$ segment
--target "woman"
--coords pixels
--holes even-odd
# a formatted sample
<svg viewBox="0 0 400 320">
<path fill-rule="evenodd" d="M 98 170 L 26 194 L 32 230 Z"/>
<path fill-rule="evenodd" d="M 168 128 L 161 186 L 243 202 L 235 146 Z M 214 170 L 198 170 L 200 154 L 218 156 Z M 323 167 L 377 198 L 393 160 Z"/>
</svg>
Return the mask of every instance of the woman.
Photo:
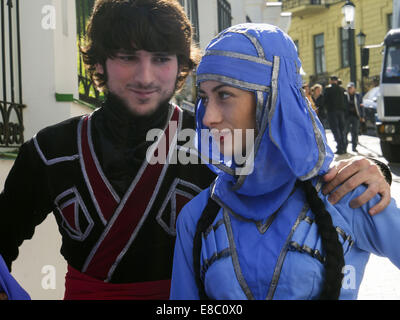
<svg viewBox="0 0 400 320">
<path fill-rule="evenodd" d="M 333 206 L 320 191 L 321 183 L 320 176 L 326 172 L 333 158 L 332 152 L 327 145 L 322 126 L 304 95 L 299 72 L 301 66 L 293 41 L 278 28 L 268 25 L 244 24 L 226 29 L 210 43 L 199 66 L 197 75 L 200 97 L 197 108 L 198 149 L 202 156 L 211 160 L 209 166 L 218 176 L 214 183 L 183 208 L 178 219 L 171 292 L 171 299 L 355 299 L 370 252 L 389 257 L 396 265 L 400 267 L 400 247 L 396 244 L 400 227 L 400 213 L 393 201 L 382 213 L 373 217 L 368 215 L 368 210 L 377 200 L 378 196 L 358 209 L 350 209 L 349 201 L 364 191 L 365 187 L 359 187 Z M 247 143 L 252 130 L 256 131 L 254 143 Z M 343 269 L 346 273 L 346 284 L 342 288 Z M 236 162 L 244 152 L 246 161 Z M 233 129 L 243 129 L 240 136 Z M 208 136 L 204 133 L 211 131 L 214 135 Z"/>
</svg>

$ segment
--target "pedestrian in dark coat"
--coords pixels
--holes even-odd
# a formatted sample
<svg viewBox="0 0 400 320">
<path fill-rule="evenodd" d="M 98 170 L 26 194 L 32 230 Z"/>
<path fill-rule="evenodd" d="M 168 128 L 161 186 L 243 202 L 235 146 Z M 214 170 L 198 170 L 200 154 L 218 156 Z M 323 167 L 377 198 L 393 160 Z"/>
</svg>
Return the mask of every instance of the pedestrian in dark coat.
<svg viewBox="0 0 400 320">
<path fill-rule="evenodd" d="M 346 111 L 346 106 L 345 102 L 344 89 L 338 85 L 338 79 L 335 75 L 330 78 L 330 84 L 326 88 L 324 94 L 324 100 L 325 106 L 327 110 L 328 121 L 336 142 L 337 144 L 337 149 L 335 153 L 340 154 L 345 154 L 347 149 L 346 134 L 346 121 L 345 117 Z"/>
<path fill-rule="evenodd" d="M 347 86 L 347 90 L 345 94 L 346 99 L 345 100 L 347 108 L 347 131 L 346 136 L 350 130 L 352 139 L 352 151 L 357 152 L 358 138 L 359 129 L 360 125 L 360 122 L 365 122 L 364 108 L 361 103 L 361 98 L 360 94 L 356 92 L 355 84 L 351 81 Z"/>
</svg>

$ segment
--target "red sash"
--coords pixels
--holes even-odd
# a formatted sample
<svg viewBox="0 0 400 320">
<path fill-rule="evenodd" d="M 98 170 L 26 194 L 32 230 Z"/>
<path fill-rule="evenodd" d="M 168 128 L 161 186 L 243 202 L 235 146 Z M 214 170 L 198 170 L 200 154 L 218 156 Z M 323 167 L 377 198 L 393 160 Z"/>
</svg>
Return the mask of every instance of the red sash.
<svg viewBox="0 0 400 320">
<path fill-rule="evenodd" d="M 148 214 L 164 177 L 168 164 L 151 164 L 145 161 L 124 197 L 120 200 L 107 180 L 94 153 L 90 129 L 90 117 L 85 117 L 81 125 L 80 132 L 80 141 L 81 165 L 87 185 L 91 193 L 93 200 L 101 218 L 105 225 L 105 229 L 89 255 L 82 270 L 86 274 L 97 279 L 109 281 L 114 271 L 136 236 Z M 159 138 L 157 148 L 153 155 L 153 159 L 162 151 L 167 155 L 174 151 L 178 129 L 181 122 L 181 111 L 177 106 L 173 112 L 163 135 Z"/>
<path fill-rule="evenodd" d="M 68 266 L 68 271 L 66 275 L 66 289 L 64 297 L 64 300 L 168 300 L 170 291 L 170 280 L 155 281 L 129 284 L 112 284 L 101 281 L 88 276 L 76 270 L 70 266 Z"/>
</svg>

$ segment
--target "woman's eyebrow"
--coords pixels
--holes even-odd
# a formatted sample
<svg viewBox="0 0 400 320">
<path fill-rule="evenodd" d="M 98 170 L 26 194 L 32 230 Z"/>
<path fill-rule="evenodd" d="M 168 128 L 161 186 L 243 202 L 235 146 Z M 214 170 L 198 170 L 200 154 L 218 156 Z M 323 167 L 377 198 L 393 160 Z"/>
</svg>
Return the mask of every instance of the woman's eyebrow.
<svg viewBox="0 0 400 320">
<path fill-rule="evenodd" d="M 217 86 L 210 90 L 213 92 L 215 92 L 222 88 L 226 86 L 229 87 L 229 86 L 225 84 L 222 84 Z M 198 91 L 200 93 L 205 94 L 205 91 L 199 88 Z"/>
</svg>

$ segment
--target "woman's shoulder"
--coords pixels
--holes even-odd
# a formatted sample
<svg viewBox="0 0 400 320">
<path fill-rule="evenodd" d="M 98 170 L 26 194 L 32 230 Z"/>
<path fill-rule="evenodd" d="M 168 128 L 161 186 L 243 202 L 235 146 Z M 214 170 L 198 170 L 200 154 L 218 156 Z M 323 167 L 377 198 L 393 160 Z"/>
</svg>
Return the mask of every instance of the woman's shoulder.
<svg viewBox="0 0 400 320">
<path fill-rule="evenodd" d="M 185 226 L 186 228 L 190 226 L 196 226 L 199 219 L 203 211 L 207 204 L 210 197 L 210 187 L 202 191 L 185 205 L 180 212 L 178 216 L 177 223 L 177 228 Z"/>
</svg>

